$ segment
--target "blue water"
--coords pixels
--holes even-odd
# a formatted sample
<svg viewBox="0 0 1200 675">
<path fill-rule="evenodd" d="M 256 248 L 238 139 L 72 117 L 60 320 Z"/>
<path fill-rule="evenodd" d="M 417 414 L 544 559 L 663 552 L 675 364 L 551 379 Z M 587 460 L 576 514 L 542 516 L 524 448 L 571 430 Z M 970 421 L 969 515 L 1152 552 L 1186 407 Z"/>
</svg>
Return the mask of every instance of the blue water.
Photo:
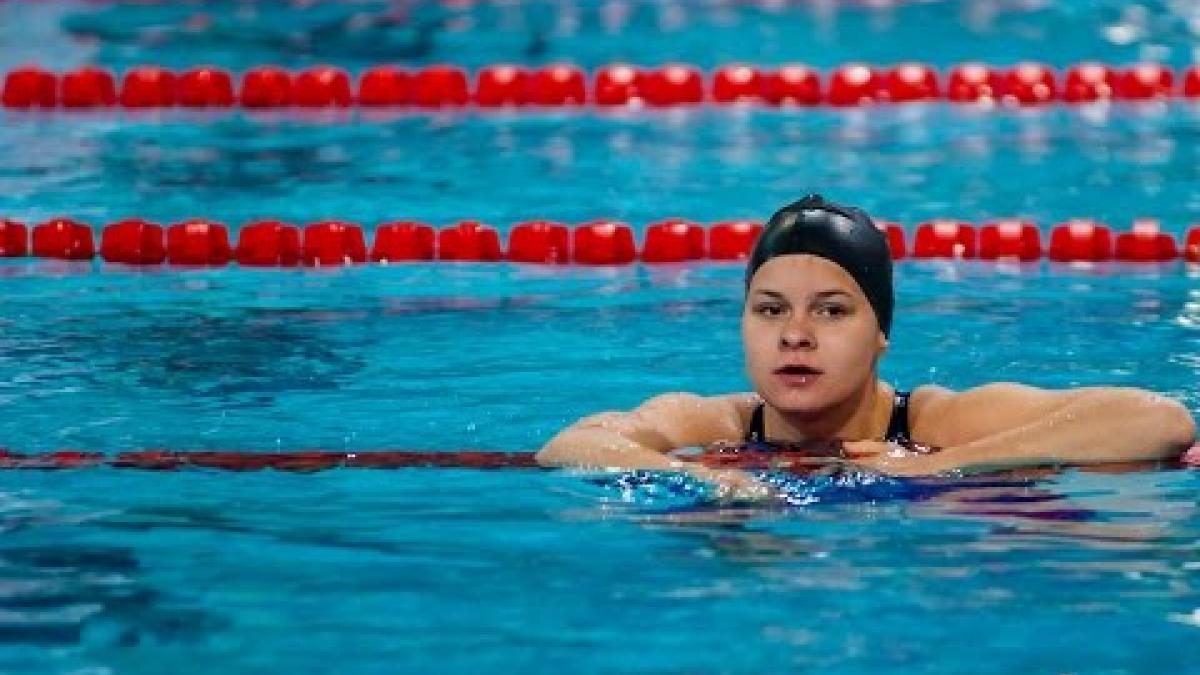
<svg viewBox="0 0 1200 675">
<path fill-rule="evenodd" d="M 1168 469 L 1116 474 L 1083 471 L 916 482 L 853 474 L 782 480 L 792 505 L 721 509 L 687 480 L 518 470 L 340 470 L 310 474 L 97 470 L 0 473 L 0 672 L 655 672 L 1193 672 L 1200 619 L 1200 472 Z M 1046 227 L 1071 216 L 1094 216 L 1123 229 L 1134 216 L 1152 216 L 1177 235 L 1200 218 L 1194 109 L 1176 102 L 1166 106 L 978 113 L 943 105 L 843 112 L 723 109 L 659 112 L 309 114 L 0 112 L 0 214 L 30 221 L 66 214 L 96 225 L 133 214 L 165 222 L 201 215 L 237 226 L 251 218 L 451 221 L 479 217 L 504 231 L 521 218 L 624 218 L 640 230 L 655 218 L 765 217 L 779 203 L 814 188 L 908 224 L 930 217 L 1026 216 Z M 0 263 L 0 445 L 19 451 L 141 449 L 532 450 L 576 417 L 676 389 L 711 394 L 744 390 L 738 327 L 742 279 L 736 264 L 597 268 L 446 264 L 318 270 L 173 270 L 9 259 Z M 418 19 L 380 20 L 382 3 L 136 5 L 12 2 L 0 5 L 0 67 L 33 59 L 62 69 L 89 60 L 116 67 L 146 62 L 174 65 L 333 62 L 354 69 L 383 60 L 462 63 L 684 59 L 695 63 L 927 59 L 943 66 L 965 58 L 1128 61 L 1152 55 L 1183 66 L 1195 42 L 1183 3 L 992 2 L 912 3 L 885 10 L 802 2 L 774 10 L 756 3 L 529 3 L 412 11 L 437 25 L 422 53 L 402 50 Z M 928 382 L 960 389 L 999 378 L 1050 387 L 1110 384 L 1155 388 L 1200 412 L 1200 270 L 1184 265 L 1095 267 L 904 262 L 897 269 L 898 314 L 882 376 L 906 388 Z"/>
<path fill-rule="evenodd" d="M 774 207 L 818 187 L 908 225 L 933 217 L 957 217 L 980 223 L 988 218 L 1022 216 L 1036 221 L 1047 234 L 1052 225 L 1072 217 L 1094 217 L 1123 231 L 1134 217 L 1157 217 L 1165 230 L 1180 234 L 1196 222 L 1200 204 L 1194 187 L 1200 179 L 1200 112 L 1180 103 L 1167 108 L 1116 107 L 1093 119 L 1089 110 L 1063 107 L 1017 114 L 973 111 L 945 105 L 845 112 L 706 109 L 606 114 L 590 111 L 537 114 L 504 112 L 432 115 L 412 113 L 165 113 L 5 114 L 0 122 L 0 145 L 20 149 L 0 170 L 0 209 L 31 222 L 68 214 L 98 226 L 133 214 L 167 223 L 196 216 L 220 219 L 235 227 L 252 218 L 276 217 L 302 223 L 330 217 L 349 218 L 369 227 L 385 220 L 415 218 L 440 226 L 466 218 L 482 219 L 504 231 L 520 219 L 549 218 L 575 223 L 600 217 L 623 219 L 638 227 L 672 215 L 710 222 L 727 218 L 765 218 Z"/>
</svg>

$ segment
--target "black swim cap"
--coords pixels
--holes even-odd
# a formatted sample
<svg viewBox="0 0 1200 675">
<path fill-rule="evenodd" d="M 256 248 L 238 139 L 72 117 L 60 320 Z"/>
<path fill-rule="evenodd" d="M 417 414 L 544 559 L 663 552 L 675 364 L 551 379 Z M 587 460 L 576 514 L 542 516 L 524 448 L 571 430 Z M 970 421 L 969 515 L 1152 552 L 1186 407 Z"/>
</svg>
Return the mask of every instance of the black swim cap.
<svg viewBox="0 0 1200 675">
<path fill-rule="evenodd" d="M 858 209 L 828 202 L 819 195 L 811 194 L 777 211 L 766 225 L 749 258 L 745 280 L 747 292 L 754 274 L 761 266 L 774 257 L 792 254 L 810 254 L 830 260 L 846 270 L 858 284 L 873 309 L 880 327 L 885 336 L 890 333 L 894 302 L 891 255 L 886 238 L 866 213 Z"/>
</svg>

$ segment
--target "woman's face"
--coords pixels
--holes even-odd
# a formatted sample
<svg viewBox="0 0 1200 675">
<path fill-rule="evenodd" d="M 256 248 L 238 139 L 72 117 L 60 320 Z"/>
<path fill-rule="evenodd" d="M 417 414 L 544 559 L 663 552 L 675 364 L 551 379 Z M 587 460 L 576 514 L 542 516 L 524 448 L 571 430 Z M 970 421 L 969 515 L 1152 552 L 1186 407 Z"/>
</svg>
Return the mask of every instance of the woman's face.
<svg viewBox="0 0 1200 675">
<path fill-rule="evenodd" d="M 824 258 L 804 254 L 779 256 L 763 264 L 752 278 L 742 318 L 742 335 L 748 374 L 756 390 L 768 404 L 783 413 L 816 414 L 845 402 L 874 380 L 878 360 L 887 345 L 872 308 L 859 286 L 843 268 Z"/>
</svg>

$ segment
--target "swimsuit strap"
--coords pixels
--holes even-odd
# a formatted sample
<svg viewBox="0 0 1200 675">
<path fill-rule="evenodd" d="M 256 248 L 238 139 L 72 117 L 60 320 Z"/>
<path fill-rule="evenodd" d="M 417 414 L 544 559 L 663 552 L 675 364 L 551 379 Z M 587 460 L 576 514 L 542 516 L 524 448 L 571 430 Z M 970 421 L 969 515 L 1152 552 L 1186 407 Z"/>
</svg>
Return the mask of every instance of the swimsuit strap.
<svg viewBox="0 0 1200 675">
<path fill-rule="evenodd" d="M 746 435 L 745 442 L 750 443 L 766 443 L 764 420 L 764 403 L 760 403 L 754 408 L 750 425 Z"/>
<path fill-rule="evenodd" d="M 903 444 L 910 444 L 911 438 L 908 410 L 910 392 L 904 392 L 896 391 L 894 401 L 892 414 L 884 437 L 885 441 Z"/>
<path fill-rule="evenodd" d="M 910 393 L 897 391 L 894 398 L 893 409 L 884 438 L 885 441 L 907 444 L 911 442 L 908 409 Z M 745 440 L 747 442 L 766 443 L 767 439 L 765 434 L 764 415 L 764 402 L 755 406 Z"/>
</svg>

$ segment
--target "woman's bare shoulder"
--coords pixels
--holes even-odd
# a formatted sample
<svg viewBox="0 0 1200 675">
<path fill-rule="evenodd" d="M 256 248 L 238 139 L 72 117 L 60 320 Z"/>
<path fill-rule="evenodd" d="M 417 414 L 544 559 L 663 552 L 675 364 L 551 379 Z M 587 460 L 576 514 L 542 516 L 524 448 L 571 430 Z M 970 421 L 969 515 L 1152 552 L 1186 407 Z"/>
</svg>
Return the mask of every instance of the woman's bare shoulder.
<svg viewBox="0 0 1200 675">
<path fill-rule="evenodd" d="M 913 389 L 910 395 L 910 409 L 913 415 L 917 415 L 921 411 L 936 407 L 951 399 L 956 393 L 955 391 L 938 385 L 923 385 Z"/>
<path fill-rule="evenodd" d="M 936 437 L 939 425 L 937 421 L 940 417 L 939 411 L 944 408 L 947 403 L 953 400 L 956 392 L 947 388 L 936 385 L 923 385 L 912 390 L 909 401 L 909 423 L 913 438 L 921 442 L 930 442 Z"/>
<path fill-rule="evenodd" d="M 755 392 L 742 392 L 725 395 L 717 398 L 723 399 L 733 410 L 738 421 L 739 440 L 745 437 L 750 425 L 755 408 L 762 404 L 762 398 Z"/>
<path fill-rule="evenodd" d="M 1053 391 L 1011 382 L 992 382 L 961 391 L 956 391 L 934 385 L 927 385 L 914 390 L 910 415 L 914 438 L 937 445 L 951 445 L 963 442 L 984 433 L 991 433 L 1022 424 L 1057 404 L 1070 400 L 1084 390 Z"/>
<path fill-rule="evenodd" d="M 702 445 L 719 441 L 739 441 L 745 436 L 754 408 L 761 400 L 754 393 L 738 393 L 710 396 L 681 392 L 672 392 L 656 396 L 646 401 L 631 413 L 636 419 L 666 432 L 680 442 L 690 445 Z"/>
</svg>

